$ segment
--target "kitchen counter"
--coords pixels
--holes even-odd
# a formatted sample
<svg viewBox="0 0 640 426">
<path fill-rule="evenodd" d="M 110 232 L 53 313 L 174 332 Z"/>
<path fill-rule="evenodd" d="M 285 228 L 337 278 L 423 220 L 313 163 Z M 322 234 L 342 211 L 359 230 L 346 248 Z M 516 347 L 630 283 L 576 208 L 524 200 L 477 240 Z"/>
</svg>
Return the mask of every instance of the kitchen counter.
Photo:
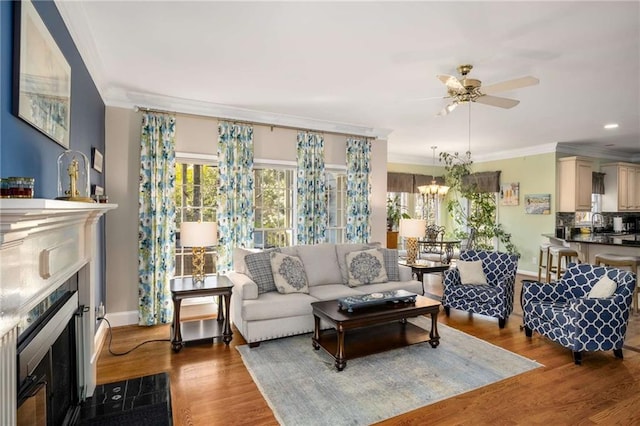
<svg viewBox="0 0 640 426">
<path fill-rule="evenodd" d="M 615 234 L 611 233 L 597 234 L 583 234 L 579 233 L 571 236 L 565 239 L 558 238 L 553 234 L 543 234 L 542 236 L 547 237 L 551 243 L 573 248 L 578 251 L 580 262 L 594 264 L 596 254 L 607 253 L 625 255 L 636 255 L 640 254 L 640 234 Z"/>
</svg>

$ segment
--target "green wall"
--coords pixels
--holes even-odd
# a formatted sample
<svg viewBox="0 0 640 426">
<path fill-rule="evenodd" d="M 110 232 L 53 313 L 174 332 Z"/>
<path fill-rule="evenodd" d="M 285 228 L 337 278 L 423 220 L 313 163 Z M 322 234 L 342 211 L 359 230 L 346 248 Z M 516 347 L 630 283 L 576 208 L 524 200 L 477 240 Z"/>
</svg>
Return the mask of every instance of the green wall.
<svg viewBox="0 0 640 426">
<path fill-rule="evenodd" d="M 549 241 L 542 234 L 555 233 L 556 159 L 556 152 L 508 159 L 475 163 L 471 166 L 474 172 L 487 171 L 501 171 L 500 182 L 505 183 L 516 182 L 520 184 L 520 202 L 518 206 L 502 206 L 498 202 L 497 211 L 499 221 L 507 232 L 512 233 L 512 240 L 519 250 L 521 254 L 518 267 L 521 272 L 537 273 L 538 252 L 540 243 Z M 549 215 L 533 215 L 525 213 L 524 204 L 524 194 L 551 194 L 551 210 Z M 443 167 L 389 163 L 387 167 L 388 171 L 393 172 L 415 173 L 441 175 L 445 173 Z M 449 230 L 452 226 L 448 221 L 445 225 Z"/>
</svg>

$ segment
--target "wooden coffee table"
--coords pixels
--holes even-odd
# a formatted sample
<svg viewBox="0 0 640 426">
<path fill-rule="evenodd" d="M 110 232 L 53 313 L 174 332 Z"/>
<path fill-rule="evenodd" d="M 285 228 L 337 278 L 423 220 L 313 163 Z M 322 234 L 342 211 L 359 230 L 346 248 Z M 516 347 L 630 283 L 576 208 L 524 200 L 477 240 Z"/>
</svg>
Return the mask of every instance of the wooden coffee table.
<svg viewBox="0 0 640 426">
<path fill-rule="evenodd" d="M 315 322 L 315 328 L 312 340 L 313 347 L 317 350 L 323 347 L 335 360 L 335 366 L 338 371 L 342 371 L 346 366 L 346 360 L 418 343 L 427 342 L 434 348 L 438 347 L 440 337 L 437 330 L 437 317 L 441 306 L 440 302 L 418 295 L 415 303 L 394 303 L 357 309 L 350 313 L 339 308 L 337 300 L 315 302 L 311 304 Z M 408 318 L 431 314 L 431 328 L 429 332 L 405 320 Z M 321 319 L 330 323 L 334 330 L 320 330 L 320 323 Z"/>
</svg>

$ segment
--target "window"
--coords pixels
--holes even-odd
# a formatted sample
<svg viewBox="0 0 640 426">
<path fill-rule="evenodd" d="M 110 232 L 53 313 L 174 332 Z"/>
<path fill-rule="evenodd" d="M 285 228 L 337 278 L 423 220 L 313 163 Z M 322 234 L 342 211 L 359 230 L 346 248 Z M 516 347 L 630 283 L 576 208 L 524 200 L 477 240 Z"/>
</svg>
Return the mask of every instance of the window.
<svg viewBox="0 0 640 426">
<path fill-rule="evenodd" d="M 255 214 L 254 247 L 260 248 L 291 246 L 294 240 L 294 217 L 295 213 L 294 204 L 295 170 L 291 168 L 254 168 L 254 204 Z"/>
<path fill-rule="evenodd" d="M 180 244 L 180 224 L 184 221 L 216 221 L 217 186 L 218 174 L 218 168 L 212 164 L 196 164 L 188 162 L 181 162 L 179 158 L 176 163 L 176 188 L 175 192 L 176 214 L 176 228 L 177 232 L 176 245 L 176 276 L 187 276 L 192 274 L 192 256 L 190 248 L 183 248 Z M 216 273 L 215 256 L 214 248 L 209 248 L 205 253 L 205 273 Z"/>
<path fill-rule="evenodd" d="M 326 238 L 327 242 L 332 243 L 341 243 L 345 242 L 346 232 L 346 173 L 345 171 L 326 171 L 326 186 L 328 202 L 328 222 Z"/>
</svg>

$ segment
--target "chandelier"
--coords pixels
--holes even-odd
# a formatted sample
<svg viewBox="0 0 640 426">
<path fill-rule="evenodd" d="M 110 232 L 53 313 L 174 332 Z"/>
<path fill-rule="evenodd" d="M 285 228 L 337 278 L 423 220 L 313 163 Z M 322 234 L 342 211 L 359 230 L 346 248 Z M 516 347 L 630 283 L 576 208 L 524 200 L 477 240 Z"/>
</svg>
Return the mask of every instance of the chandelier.
<svg viewBox="0 0 640 426">
<path fill-rule="evenodd" d="M 430 197 L 435 199 L 437 197 L 444 197 L 447 193 L 450 187 L 443 185 L 437 185 L 436 181 L 434 176 L 430 185 L 423 185 L 418 187 L 418 189 L 422 195 Z M 431 148 L 433 151 L 433 164 L 436 165 L 435 158 L 435 151 L 438 146 L 432 146 Z"/>
</svg>

